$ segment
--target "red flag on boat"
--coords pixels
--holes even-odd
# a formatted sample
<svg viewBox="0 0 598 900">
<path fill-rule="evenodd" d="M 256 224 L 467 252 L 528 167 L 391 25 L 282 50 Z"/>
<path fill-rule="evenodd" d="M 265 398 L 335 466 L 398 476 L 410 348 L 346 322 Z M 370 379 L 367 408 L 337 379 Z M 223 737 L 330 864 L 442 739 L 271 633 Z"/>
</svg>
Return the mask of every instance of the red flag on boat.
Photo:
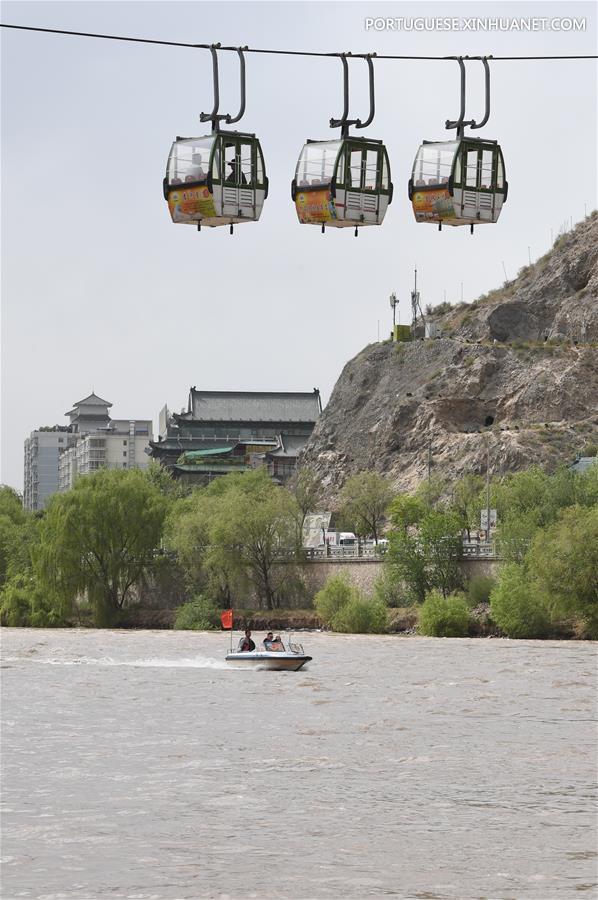
<svg viewBox="0 0 598 900">
<path fill-rule="evenodd" d="M 229 609 L 221 612 L 221 618 L 222 628 L 226 630 L 232 630 L 233 626 L 233 609 Z"/>
</svg>

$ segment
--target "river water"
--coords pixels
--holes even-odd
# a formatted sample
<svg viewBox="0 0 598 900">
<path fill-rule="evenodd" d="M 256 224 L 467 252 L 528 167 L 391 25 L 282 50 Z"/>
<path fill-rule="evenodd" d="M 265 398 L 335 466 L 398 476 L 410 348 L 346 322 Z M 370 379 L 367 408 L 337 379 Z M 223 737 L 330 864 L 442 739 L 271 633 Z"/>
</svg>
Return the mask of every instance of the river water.
<svg viewBox="0 0 598 900">
<path fill-rule="evenodd" d="M 200 900 L 204 898 L 398 898 L 422 900 L 597 898 L 595 784 L 596 774 L 596 646 L 589 643 L 438 639 L 307 634 L 300 637 L 314 661 L 298 674 L 226 668 L 227 635 L 182 632 L 4 629 L 2 639 L 3 900 Z"/>
</svg>

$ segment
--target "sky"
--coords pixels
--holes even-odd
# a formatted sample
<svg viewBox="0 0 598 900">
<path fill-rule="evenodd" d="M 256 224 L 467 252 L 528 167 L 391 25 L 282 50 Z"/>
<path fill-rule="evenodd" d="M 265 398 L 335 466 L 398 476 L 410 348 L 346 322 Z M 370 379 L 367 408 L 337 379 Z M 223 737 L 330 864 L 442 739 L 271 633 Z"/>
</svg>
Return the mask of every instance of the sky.
<svg viewBox="0 0 598 900">
<path fill-rule="evenodd" d="M 289 192 L 296 161 L 305 140 L 337 137 L 327 124 L 342 108 L 342 65 L 335 59 L 247 55 L 247 112 L 237 128 L 260 136 L 271 190 L 259 223 L 201 231 L 172 223 L 161 191 L 166 161 L 174 136 L 207 134 L 198 113 L 212 109 L 211 59 L 208 51 L 2 30 L 2 287 L 2 482 L 22 490 L 23 440 L 39 425 L 65 424 L 64 413 L 93 390 L 111 403 L 114 418 L 156 418 L 164 403 L 177 412 L 186 405 L 190 385 L 209 390 L 321 391 L 325 403 L 345 363 L 369 343 L 388 336 L 392 322 L 389 294 L 398 293 L 400 322 L 409 322 L 413 269 L 417 265 L 422 304 L 475 299 L 547 251 L 563 224 L 579 221 L 597 205 L 597 61 L 493 62 L 490 121 L 477 135 L 499 140 L 504 154 L 510 195 L 497 224 L 470 231 L 415 223 L 406 191 L 412 163 L 421 140 L 446 140 L 445 119 L 458 116 L 459 74 L 456 61 L 377 61 L 376 66 L 376 117 L 364 134 L 386 142 L 396 194 L 382 226 L 353 231 L 298 224 Z M 177 41 L 289 49 L 429 55 L 518 55 L 597 54 L 597 5 L 586 2 L 337 2 L 3 2 L 2 22 Z M 585 18 L 585 31 L 539 30 L 534 32 L 466 30 L 366 30 L 366 18 L 465 18 Z M 235 54 L 220 54 L 221 110 L 237 112 L 239 84 Z M 351 115 L 367 117 L 367 66 L 358 59 L 351 64 Z M 469 64 L 467 117 L 482 117 L 483 83 L 481 63 Z"/>
</svg>

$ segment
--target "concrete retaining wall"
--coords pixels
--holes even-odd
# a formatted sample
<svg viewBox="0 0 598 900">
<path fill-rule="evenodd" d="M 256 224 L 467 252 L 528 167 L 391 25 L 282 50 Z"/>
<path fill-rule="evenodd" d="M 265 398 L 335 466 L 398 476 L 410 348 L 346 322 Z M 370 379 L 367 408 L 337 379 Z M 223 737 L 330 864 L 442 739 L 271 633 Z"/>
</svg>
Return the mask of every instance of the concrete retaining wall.
<svg viewBox="0 0 598 900">
<path fill-rule="evenodd" d="M 321 589 L 329 578 L 342 574 L 353 584 L 367 595 L 373 591 L 375 581 L 382 572 L 383 564 L 381 560 L 365 559 L 346 559 L 344 560 L 329 560 L 313 561 L 304 564 L 299 567 L 311 597 Z M 498 560 L 470 558 L 462 560 L 460 565 L 467 581 L 475 576 L 489 576 L 496 577 L 499 564 Z"/>
</svg>

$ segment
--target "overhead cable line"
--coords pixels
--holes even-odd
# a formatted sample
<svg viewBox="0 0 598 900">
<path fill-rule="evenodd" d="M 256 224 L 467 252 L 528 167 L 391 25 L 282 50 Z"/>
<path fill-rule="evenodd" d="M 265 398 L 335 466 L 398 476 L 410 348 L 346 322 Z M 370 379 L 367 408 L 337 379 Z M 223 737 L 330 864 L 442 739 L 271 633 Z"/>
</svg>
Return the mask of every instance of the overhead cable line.
<svg viewBox="0 0 598 900">
<path fill-rule="evenodd" d="M 235 46 L 224 46 L 217 44 L 180 42 L 106 34 L 92 33 L 0 23 L 0 27 L 17 30 L 44 33 L 126 42 L 197 49 L 215 49 L 238 52 L 239 48 Z M 341 51 L 325 52 L 294 50 L 282 50 L 262 48 L 252 48 L 245 46 L 241 50 L 247 53 L 290 56 L 334 58 L 345 56 L 365 59 L 374 57 L 379 60 L 407 60 L 440 61 L 454 60 L 455 56 L 434 56 L 339 52 Z M 535 56 L 487 56 L 493 61 L 572 60 L 598 59 L 598 55 L 539 55 Z M 479 59 L 482 57 L 472 57 L 464 56 L 463 59 Z"/>
</svg>

